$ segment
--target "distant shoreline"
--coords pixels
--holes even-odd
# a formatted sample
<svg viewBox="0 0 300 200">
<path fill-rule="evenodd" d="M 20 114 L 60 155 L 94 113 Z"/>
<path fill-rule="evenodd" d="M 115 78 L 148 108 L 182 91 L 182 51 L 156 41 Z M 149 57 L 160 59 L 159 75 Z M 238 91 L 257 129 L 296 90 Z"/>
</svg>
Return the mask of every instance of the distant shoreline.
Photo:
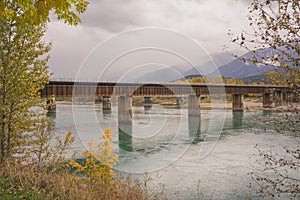
<svg viewBox="0 0 300 200">
<path fill-rule="evenodd" d="M 258 100 L 254 98 L 246 98 L 244 102 L 244 111 L 268 110 L 271 111 L 287 111 L 291 108 L 284 104 L 281 106 L 274 106 L 271 108 L 263 108 L 263 103 Z M 231 110 L 232 108 L 232 102 L 228 101 L 226 103 L 218 102 L 211 103 L 207 102 L 201 102 L 200 104 L 200 108 L 204 110 L 217 109 L 222 109 Z M 182 105 L 177 105 L 176 103 L 169 102 L 166 102 L 162 103 L 153 103 L 153 105 L 160 105 L 169 108 L 178 108 L 181 106 L 181 108 L 187 108 L 187 104 L 186 102 L 181 104 Z M 74 103 L 70 100 L 64 100 L 60 101 L 57 101 L 57 103 L 62 104 L 68 105 L 72 105 Z M 142 107 L 144 103 L 140 102 L 133 102 L 133 107 Z M 92 105 L 95 103 L 93 102 L 85 102 L 83 103 L 81 102 L 77 104 L 80 105 Z M 96 103 L 96 105 L 100 105 L 103 103 Z M 300 110 L 300 108 L 297 108 L 297 110 Z"/>
</svg>

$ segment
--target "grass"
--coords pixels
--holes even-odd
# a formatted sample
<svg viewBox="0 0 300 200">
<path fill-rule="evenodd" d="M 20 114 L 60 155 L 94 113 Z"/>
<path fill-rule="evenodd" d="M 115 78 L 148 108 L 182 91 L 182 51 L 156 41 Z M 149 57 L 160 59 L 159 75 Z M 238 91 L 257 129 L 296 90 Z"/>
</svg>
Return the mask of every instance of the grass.
<svg viewBox="0 0 300 200">
<path fill-rule="evenodd" d="M 144 184 L 137 180 L 132 180 L 129 178 L 125 179 L 123 183 L 112 187 L 107 188 L 96 182 L 88 182 L 75 180 L 76 178 L 66 171 L 53 171 L 37 169 L 32 166 L 1 166 L 0 173 L 0 199 L 8 200 L 19 199 L 42 200 L 54 199 L 65 200 L 78 200 L 109 199 L 115 200 L 116 199 L 161 199 L 159 195 L 151 194 L 148 189 L 144 187 Z"/>
<path fill-rule="evenodd" d="M 15 162 L 5 162 L 10 164 L 0 164 L 0 199 L 9 199 L 50 200 L 54 199 L 61 200 L 90 200 L 99 199 L 103 200 L 108 199 L 112 200 L 125 199 L 134 199 L 138 200 L 143 199 L 162 199 L 161 194 L 157 195 L 150 192 L 147 187 L 147 178 L 143 184 L 138 180 L 133 180 L 129 177 L 125 179 L 117 178 L 113 168 L 117 161 L 117 155 L 113 153 L 111 144 L 112 140 L 110 133 L 112 129 L 106 129 L 100 138 L 100 143 L 96 145 L 91 140 L 88 145 L 90 147 L 83 153 L 84 159 L 75 159 L 67 160 L 63 159 L 55 163 L 48 162 L 41 167 L 37 164 L 23 164 Z M 71 134 L 67 134 L 65 142 L 61 143 L 64 148 Z"/>
</svg>

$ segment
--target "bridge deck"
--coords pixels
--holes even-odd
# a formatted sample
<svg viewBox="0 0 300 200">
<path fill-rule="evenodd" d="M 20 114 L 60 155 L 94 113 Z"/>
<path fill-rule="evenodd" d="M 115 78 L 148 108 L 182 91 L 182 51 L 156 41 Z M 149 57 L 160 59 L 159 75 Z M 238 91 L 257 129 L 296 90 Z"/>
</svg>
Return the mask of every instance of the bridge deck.
<svg viewBox="0 0 300 200">
<path fill-rule="evenodd" d="M 101 83 L 91 82 L 69 82 L 51 81 L 41 92 L 41 97 L 48 97 L 53 95 L 57 97 L 65 97 L 80 96 L 84 97 L 101 96 L 170 96 L 184 96 L 193 94 L 198 95 L 221 94 L 246 94 L 250 93 L 257 94 L 261 94 L 268 93 L 272 90 L 282 91 L 283 92 L 288 90 L 288 87 L 281 86 L 263 85 L 228 85 L 206 84 L 160 84 L 126 83 L 109 83 L 105 82 Z"/>
</svg>

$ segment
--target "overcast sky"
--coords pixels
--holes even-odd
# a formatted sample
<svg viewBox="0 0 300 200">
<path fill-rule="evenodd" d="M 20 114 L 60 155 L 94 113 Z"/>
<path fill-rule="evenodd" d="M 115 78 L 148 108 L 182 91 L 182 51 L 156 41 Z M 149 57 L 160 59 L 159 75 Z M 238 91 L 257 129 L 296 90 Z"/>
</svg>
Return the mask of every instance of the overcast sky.
<svg viewBox="0 0 300 200">
<path fill-rule="evenodd" d="M 80 66 L 91 50 L 100 43 L 122 32 L 137 28 L 148 27 L 158 27 L 167 28 L 182 33 L 196 41 L 205 48 L 209 54 L 215 54 L 225 52 L 222 50 L 224 45 L 229 45 L 228 29 L 237 34 L 244 30 L 248 30 L 247 13 L 248 2 L 244 0 L 162 0 L 90 0 L 90 4 L 86 12 L 81 17 L 82 23 L 76 27 L 66 25 L 59 21 L 53 21 L 49 24 L 46 36 L 46 40 L 52 42 L 51 60 L 49 61 L 50 71 L 54 73 L 56 78 L 74 78 Z M 237 50 L 238 47 L 231 46 L 230 50 Z"/>
</svg>

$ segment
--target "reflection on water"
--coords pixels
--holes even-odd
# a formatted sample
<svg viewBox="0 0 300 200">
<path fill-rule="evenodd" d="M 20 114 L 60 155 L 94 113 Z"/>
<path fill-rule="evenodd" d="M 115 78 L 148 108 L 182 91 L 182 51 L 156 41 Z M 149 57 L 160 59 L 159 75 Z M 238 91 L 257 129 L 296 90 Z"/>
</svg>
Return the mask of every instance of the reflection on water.
<svg viewBox="0 0 300 200">
<path fill-rule="evenodd" d="M 103 114 L 103 118 L 106 119 L 110 119 L 111 117 L 112 111 L 108 109 L 104 109 L 102 110 Z"/>
<path fill-rule="evenodd" d="M 187 145 L 194 144 L 205 141 L 212 141 L 219 137 L 218 128 L 223 124 L 219 124 L 217 118 L 223 115 L 224 111 L 202 110 L 200 116 L 187 116 L 187 109 L 172 107 L 173 108 L 160 107 L 133 107 L 133 116 L 134 120 L 132 125 L 125 123 L 117 124 L 118 119 L 118 115 L 116 106 L 109 110 L 102 110 L 100 105 L 76 105 L 76 108 L 71 105 L 57 103 L 57 114 L 53 113 L 49 114 L 52 126 L 57 134 L 64 134 L 68 131 L 71 131 L 80 138 L 73 148 L 79 152 L 83 150 L 89 140 L 98 140 L 97 136 L 107 128 L 112 128 L 113 142 L 118 151 L 120 150 L 130 152 L 134 151 L 143 152 L 149 152 L 142 149 L 154 149 L 167 146 L 174 146 L 180 143 Z M 227 130 L 244 129 L 243 123 L 245 117 L 243 112 L 237 112 L 225 111 L 228 112 L 223 130 Z M 216 123 L 211 123 L 213 117 Z M 75 121 L 73 117 L 77 117 Z M 222 121 L 220 117 L 220 123 Z"/>
<path fill-rule="evenodd" d="M 144 111 L 146 112 L 143 112 L 147 115 L 149 115 L 151 110 L 152 106 L 144 106 Z"/>
<path fill-rule="evenodd" d="M 270 110 L 263 110 L 263 116 L 268 116 L 272 113 L 271 112 Z"/>
<path fill-rule="evenodd" d="M 201 117 L 200 115 L 198 116 L 189 116 L 188 120 L 189 136 L 191 139 L 192 137 L 192 143 L 195 144 L 201 141 L 203 141 L 203 137 L 201 137 Z"/>
<path fill-rule="evenodd" d="M 135 149 L 133 149 L 132 132 L 132 125 L 130 124 L 119 124 L 118 130 L 119 138 L 119 149 L 126 152 L 131 152 Z"/>
<path fill-rule="evenodd" d="M 55 131 L 56 127 L 56 113 L 52 112 L 51 113 L 47 112 L 47 117 L 49 117 L 49 120 L 48 131 L 52 132 L 50 131 Z"/>
<path fill-rule="evenodd" d="M 72 111 L 72 105 L 66 105 L 57 103 L 57 114 L 49 116 L 55 129 L 55 134 L 63 135 L 70 130 L 77 136 L 76 143 L 72 146 L 72 151 L 83 152 L 86 144 L 91 140 L 97 141 L 101 132 L 107 128 L 112 128 L 113 145 L 119 156 L 118 170 L 133 172 L 157 171 L 163 177 L 157 181 L 166 185 L 166 189 L 171 198 L 194 199 L 194 195 L 197 189 L 198 180 L 201 180 L 201 188 L 205 188 L 206 199 L 242 199 L 252 197 L 252 192 L 248 192 L 249 177 L 247 173 L 253 168 L 251 161 L 257 159 L 258 153 L 253 147 L 257 144 L 287 144 L 294 145 L 294 139 L 290 140 L 282 135 L 274 137 L 272 132 L 266 132 L 264 120 L 259 120 L 275 114 L 266 111 L 246 112 L 233 112 L 229 110 L 201 110 L 201 117 L 187 118 L 187 109 L 168 108 L 155 105 L 151 108 L 133 107 L 133 126 L 124 125 L 118 126 L 117 106 L 112 106 L 111 110 L 102 111 L 101 105 L 77 105 Z M 219 139 L 214 149 L 201 160 L 199 152 L 207 150 L 205 145 L 214 139 Z M 220 126 L 223 127 L 220 139 L 215 131 Z M 225 125 L 217 121 L 226 113 Z M 178 191 L 181 196 L 177 197 L 171 196 Z M 216 123 L 210 123 L 213 117 Z M 73 116 L 77 117 L 75 122 Z"/>
<path fill-rule="evenodd" d="M 243 128 L 243 120 L 244 112 L 232 112 L 232 129 L 239 129 Z"/>
</svg>

